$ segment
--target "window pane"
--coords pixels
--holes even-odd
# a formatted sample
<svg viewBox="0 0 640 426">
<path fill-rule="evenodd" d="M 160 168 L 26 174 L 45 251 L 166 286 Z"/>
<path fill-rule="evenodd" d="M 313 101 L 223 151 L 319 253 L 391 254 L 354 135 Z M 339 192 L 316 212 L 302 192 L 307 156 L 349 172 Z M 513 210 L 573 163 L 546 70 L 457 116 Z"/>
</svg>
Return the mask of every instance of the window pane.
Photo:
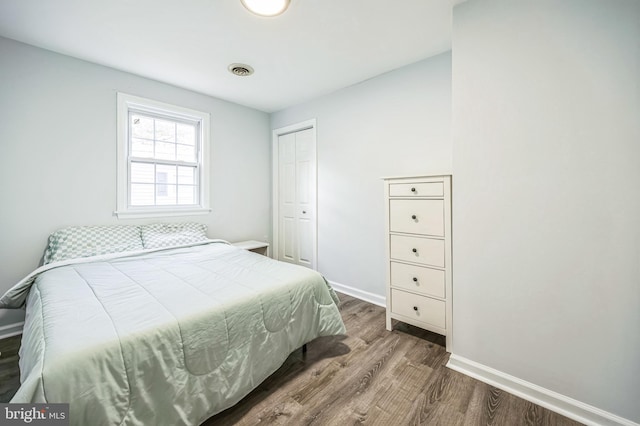
<svg viewBox="0 0 640 426">
<path fill-rule="evenodd" d="M 178 166 L 178 184 L 184 184 L 195 185 L 195 176 L 196 176 L 195 172 L 196 168 L 194 167 L 188 167 Z"/>
<path fill-rule="evenodd" d="M 156 167 L 156 183 L 162 183 L 175 184 L 177 179 L 177 167 L 172 165 L 162 165 L 158 164 Z M 163 182 L 160 181 L 159 176 L 163 176 Z"/>
<path fill-rule="evenodd" d="M 133 138 L 131 142 L 131 156 L 137 157 L 148 158 L 152 158 L 154 154 L 153 149 L 153 141 Z"/>
<path fill-rule="evenodd" d="M 196 161 L 195 154 L 195 147 L 186 145 L 177 145 L 177 159 L 180 161 L 190 162 L 194 162 Z"/>
<path fill-rule="evenodd" d="M 158 185 L 156 193 L 156 205 L 176 205 L 176 185 L 166 184 L 168 185 Z M 162 194 L 157 193 L 162 191 Z"/>
<path fill-rule="evenodd" d="M 139 115 L 135 114 L 131 114 L 130 117 L 131 122 L 130 123 L 131 127 L 132 137 L 136 138 L 140 138 L 153 139 L 154 131 L 154 122 L 153 118 Z"/>
<path fill-rule="evenodd" d="M 196 126 L 192 125 L 179 123 L 177 126 L 177 142 L 181 144 L 187 144 L 185 145 L 195 146 L 196 137 Z"/>
<path fill-rule="evenodd" d="M 178 205 L 191 205 L 196 204 L 196 187 L 192 185 L 178 185 Z"/>
<path fill-rule="evenodd" d="M 137 206 L 154 205 L 154 184 L 131 184 L 131 206 Z"/>
<path fill-rule="evenodd" d="M 155 139 L 162 141 L 168 141 L 175 142 L 176 123 L 175 122 L 157 119 L 155 121 Z"/>
<path fill-rule="evenodd" d="M 154 184 L 154 165 L 152 164 L 132 162 L 130 171 L 131 175 L 131 183 L 147 183 Z"/>
<path fill-rule="evenodd" d="M 175 152 L 176 146 L 174 143 L 156 142 L 155 145 L 155 158 L 159 159 L 172 160 L 176 160 Z"/>
<path fill-rule="evenodd" d="M 156 174 L 156 182 L 157 180 L 156 188 L 156 197 L 164 197 L 168 196 L 168 191 L 166 183 L 167 183 L 167 174 L 165 173 L 160 172 Z"/>
</svg>

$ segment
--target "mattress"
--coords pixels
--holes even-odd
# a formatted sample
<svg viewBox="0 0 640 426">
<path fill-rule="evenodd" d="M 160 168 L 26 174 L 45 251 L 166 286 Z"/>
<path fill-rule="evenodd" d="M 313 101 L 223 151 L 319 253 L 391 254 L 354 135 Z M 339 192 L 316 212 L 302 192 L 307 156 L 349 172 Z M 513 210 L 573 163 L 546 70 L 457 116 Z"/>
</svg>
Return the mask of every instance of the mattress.
<svg viewBox="0 0 640 426">
<path fill-rule="evenodd" d="M 26 306 L 26 317 L 20 355 L 21 386 L 11 402 L 70 402 L 70 421 L 76 425 L 197 424 L 235 404 L 281 366 L 291 352 L 317 337 L 346 333 L 337 306 L 337 297 L 321 275 L 309 269 L 281 262 L 215 240 L 202 244 L 132 253 L 104 255 L 49 264 L 35 271 L 7 292 L 0 300 L 0 308 Z"/>
</svg>

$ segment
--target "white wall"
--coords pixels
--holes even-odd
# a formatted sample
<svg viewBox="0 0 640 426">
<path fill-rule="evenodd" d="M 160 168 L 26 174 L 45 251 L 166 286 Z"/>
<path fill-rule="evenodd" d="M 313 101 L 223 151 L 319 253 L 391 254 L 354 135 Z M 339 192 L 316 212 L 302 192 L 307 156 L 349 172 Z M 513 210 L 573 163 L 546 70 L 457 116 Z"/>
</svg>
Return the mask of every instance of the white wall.
<svg viewBox="0 0 640 426">
<path fill-rule="evenodd" d="M 482 0 L 465 2 L 454 10 L 453 63 L 454 281 L 454 353 L 639 423 L 640 419 L 640 186 L 640 2 L 633 0 L 587 0 L 539 1 Z"/>
<path fill-rule="evenodd" d="M 383 297 L 385 293 L 384 232 L 383 176 L 451 171 L 450 125 L 451 121 L 451 53 L 446 53 L 399 69 L 301 105 L 272 114 L 271 127 L 275 129 L 313 118 L 317 119 L 318 207 L 318 268 L 329 280 Z"/>
<path fill-rule="evenodd" d="M 270 137 L 269 116 L 265 113 L 161 83 L 0 38 L 0 199 L 2 203 L 0 214 L 0 294 L 37 266 L 43 253 L 49 233 L 63 226 L 135 223 L 139 221 L 117 219 L 112 214 L 116 206 L 116 92 L 120 91 L 211 113 L 212 140 L 211 215 L 166 219 L 177 221 L 192 220 L 207 224 L 209 236 L 231 240 L 264 239 L 270 232 Z M 0 327 L 21 320 L 23 311 L 0 311 Z"/>
</svg>

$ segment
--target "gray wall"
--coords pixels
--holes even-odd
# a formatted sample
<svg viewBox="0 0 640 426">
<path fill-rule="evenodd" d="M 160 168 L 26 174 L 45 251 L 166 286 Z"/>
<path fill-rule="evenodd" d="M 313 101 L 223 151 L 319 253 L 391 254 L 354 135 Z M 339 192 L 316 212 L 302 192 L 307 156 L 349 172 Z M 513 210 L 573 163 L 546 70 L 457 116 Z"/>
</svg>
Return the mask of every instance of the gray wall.
<svg viewBox="0 0 640 426">
<path fill-rule="evenodd" d="M 451 53 L 445 53 L 377 77 L 310 102 L 272 114 L 271 126 L 275 129 L 313 118 L 317 118 L 318 232 L 318 268 L 329 280 L 383 297 L 385 296 L 384 229 L 383 176 L 433 173 L 451 170 L 450 124 L 451 120 Z"/>
<path fill-rule="evenodd" d="M 486 0 L 465 2 L 454 10 L 453 63 L 454 281 L 454 353 L 634 421 L 640 422 L 640 189 L 640 1 L 596 0 L 532 1 Z"/>
<path fill-rule="evenodd" d="M 232 240 L 265 239 L 270 233 L 270 137 L 269 116 L 265 113 L 161 83 L 0 38 L 0 173 L 2 206 L 0 213 L 0 294 L 39 265 L 49 233 L 63 226 L 138 223 L 134 220 L 118 220 L 112 213 L 116 207 L 116 92 L 120 91 L 211 113 L 212 133 L 211 214 L 167 219 L 177 221 L 192 220 L 208 224 L 210 237 Z M 0 311 L 0 327 L 22 319 L 22 311 Z"/>
</svg>

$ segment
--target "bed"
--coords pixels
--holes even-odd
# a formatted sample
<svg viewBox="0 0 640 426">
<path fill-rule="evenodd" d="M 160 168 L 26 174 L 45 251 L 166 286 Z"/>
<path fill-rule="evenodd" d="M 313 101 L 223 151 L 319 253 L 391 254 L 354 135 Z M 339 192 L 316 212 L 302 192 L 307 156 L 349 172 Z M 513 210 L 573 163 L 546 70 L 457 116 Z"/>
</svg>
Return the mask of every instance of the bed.
<svg viewBox="0 0 640 426">
<path fill-rule="evenodd" d="M 290 353 L 316 337 L 346 333 L 337 306 L 337 296 L 320 274 L 314 271 L 239 249 L 221 240 L 170 238 L 145 239 L 143 232 L 141 245 L 116 243 L 118 250 L 103 249 L 110 244 L 88 244 L 83 257 L 69 249 L 62 257 L 44 255 L 46 263 L 13 287 L 0 299 L 0 308 L 27 308 L 20 355 L 21 385 L 11 403 L 70 402 L 70 423 L 80 425 L 149 424 L 194 425 L 235 404 L 281 366 Z"/>
</svg>

